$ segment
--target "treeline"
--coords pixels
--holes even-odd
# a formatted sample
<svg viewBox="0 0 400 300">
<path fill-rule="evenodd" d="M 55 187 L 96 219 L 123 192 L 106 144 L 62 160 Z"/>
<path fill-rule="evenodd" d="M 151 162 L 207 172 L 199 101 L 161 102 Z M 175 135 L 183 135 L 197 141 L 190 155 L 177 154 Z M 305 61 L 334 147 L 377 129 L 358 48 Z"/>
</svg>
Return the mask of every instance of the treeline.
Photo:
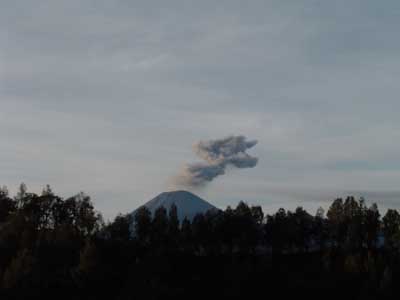
<svg viewBox="0 0 400 300">
<path fill-rule="evenodd" d="M 393 251 L 400 250 L 400 215 L 397 210 L 389 209 L 382 219 L 376 203 L 367 208 L 364 198 L 357 200 L 353 197 L 349 197 L 344 200 L 340 198 L 335 200 L 329 208 L 326 215 L 323 209 L 319 208 L 314 216 L 299 206 L 294 212 L 281 208 L 274 214 L 265 216 L 261 206 L 248 206 L 245 202 L 241 202 L 233 210 L 230 206 L 224 211 L 210 211 L 205 214 L 199 214 L 191 221 L 185 219 L 179 224 L 176 208 L 173 204 L 168 214 L 165 208 L 161 207 L 155 211 L 154 216 L 144 207 L 139 208 L 134 217 L 119 215 L 109 229 L 124 220 L 128 224 L 134 224 L 133 230 L 135 239 L 142 245 L 154 245 L 158 252 L 161 248 L 166 251 L 169 245 L 182 251 L 187 251 L 197 255 L 220 254 L 256 254 L 275 253 L 288 254 L 321 251 L 326 249 L 349 252 L 371 251 L 383 248 Z"/>
<path fill-rule="evenodd" d="M 400 281 L 400 215 L 397 210 L 391 209 L 381 216 L 376 203 L 368 207 L 364 200 L 350 197 L 333 201 L 326 214 L 321 207 L 313 216 L 300 207 L 293 211 L 279 209 L 276 213 L 264 215 L 262 208 L 241 202 L 235 207 L 196 215 L 193 220 L 185 219 L 180 223 L 176 206 L 172 206 L 168 211 L 162 207 L 156 210 L 153 215 L 144 207 L 139 208 L 134 215 L 119 215 L 111 222 L 105 223 L 100 213 L 96 212 L 89 197 L 82 193 L 65 200 L 58 196 L 47 186 L 40 195 L 28 192 L 25 185 L 21 186 L 16 196 L 11 197 L 6 188 L 0 188 L 0 298 L 5 299 L 26 299 L 36 297 L 43 299 L 157 299 L 173 297 L 177 299 L 188 299 L 221 298 L 240 299 L 277 297 L 286 298 L 305 296 L 309 299 L 374 299 L 391 298 L 399 293 Z"/>
</svg>

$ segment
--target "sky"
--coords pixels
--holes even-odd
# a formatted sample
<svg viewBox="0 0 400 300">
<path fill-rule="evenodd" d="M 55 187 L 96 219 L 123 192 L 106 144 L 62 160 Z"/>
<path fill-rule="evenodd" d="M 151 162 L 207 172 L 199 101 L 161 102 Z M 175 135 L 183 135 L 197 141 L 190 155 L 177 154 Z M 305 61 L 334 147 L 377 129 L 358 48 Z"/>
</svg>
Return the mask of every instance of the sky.
<svg viewBox="0 0 400 300">
<path fill-rule="evenodd" d="M 170 181 L 185 163 L 197 161 L 191 146 L 200 140 L 217 139 L 232 135 L 244 135 L 259 142 L 249 153 L 259 158 L 258 167 L 251 169 L 233 170 L 195 193 L 222 208 L 244 200 L 253 205 L 261 205 L 269 214 L 280 207 L 291 209 L 301 205 L 313 213 L 320 206 L 327 207 L 333 199 L 347 195 L 364 196 L 368 203 L 375 202 L 382 208 L 400 208 L 400 118 L 400 40 L 398 36 L 400 25 L 400 2 L 396 0 L 337 0 L 333 1 L 291 0 L 168 1 L 86 0 L 0 0 L 0 183 L 14 192 L 22 181 L 35 193 L 47 184 L 64 197 L 83 191 L 90 195 L 96 207 L 107 219 L 133 210 L 159 193 L 171 189 Z"/>
</svg>

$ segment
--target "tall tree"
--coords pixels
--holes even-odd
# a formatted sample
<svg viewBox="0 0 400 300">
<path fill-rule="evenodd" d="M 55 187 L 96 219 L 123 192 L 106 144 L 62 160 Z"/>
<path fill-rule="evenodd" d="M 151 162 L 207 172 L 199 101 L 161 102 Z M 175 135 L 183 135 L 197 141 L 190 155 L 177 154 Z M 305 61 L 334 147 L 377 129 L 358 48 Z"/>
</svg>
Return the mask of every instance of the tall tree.
<svg viewBox="0 0 400 300">
<path fill-rule="evenodd" d="M 382 220 L 383 224 L 383 230 L 384 234 L 385 244 L 387 247 L 392 249 L 394 248 L 398 248 L 400 245 L 400 215 L 398 211 L 394 209 L 388 209 L 387 213 L 385 215 Z"/>
<path fill-rule="evenodd" d="M 173 203 L 170 208 L 168 214 L 168 227 L 169 235 L 173 238 L 177 238 L 179 230 L 179 222 L 177 206 Z"/>
<path fill-rule="evenodd" d="M 373 203 L 368 209 L 366 212 L 365 219 L 365 237 L 366 243 L 368 248 L 376 248 L 378 239 L 378 237 L 381 225 L 380 219 L 380 215 L 378 207 L 376 203 Z"/>
<path fill-rule="evenodd" d="M 320 206 L 317 210 L 314 220 L 313 226 L 312 235 L 316 243 L 316 245 L 320 250 L 324 249 L 328 240 L 328 234 L 327 221 L 325 218 L 325 212 L 323 208 Z"/>
<path fill-rule="evenodd" d="M 192 232 L 192 228 L 191 223 L 187 217 L 185 217 L 182 222 L 180 234 L 180 244 L 184 251 L 191 252 L 192 248 L 191 245 L 193 245 Z"/>
<path fill-rule="evenodd" d="M 5 222 L 8 217 L 16 211 L 17 205 L 16 201 L 9 197 L 9 193 L 7 188 L 6 187 L 2 187 L 1 189 L 0 187 L 0 223 Z"/>
<path fill-rule="evenodd" d="M 141 206 L 143 207 L 138 208 L 135 213 L 134 216 L 134 234 L 137 240 L 143 244 L 148 244 L 150 240 L 151 226 L 152 221 L 151 218 L 151 212 L 145 206 Z"/>
<path fill-rule="evenodd" d="M 328 210 L 327 214 L 327 218 L 329 223 L 330 229 L 330 235 L 332 240 L 336 246 L 342 246 L 345 240 L 346 234 L 346 229 L 344 224 L 345 220 L 344 209 L 344 204 L 342 199 L 338 198 L 332 203 Z"/>
<path fill-rule="evenodd" d="M 267 222 L 265 225 L 265 230 L 266 240 L 269 244 L 272 249 L 272 251 L 276 253 L 280 253 L 286 249 L 289 243 L 289 236 L 288 215 L 285 209 L 281 208 L 273 215 L 267 215 Z"/>
<path fill-rule="evenodd" d="M 311 244 L 311 238 L 313 223 L 313 217 L 306 212 L 302 207 L 298 207 L 292 215 L 293 221 L 291 226 L 295 227 L 294 228 L 294 233 L 293 240 L 295 243 L 296 249 L 302 251 L 307 251 Z"/>
<path fill-rule="evenodd" d="M 155 210 L 153 219 L 152 224 L 152 230 L 151 234 L 154 245 L 162 250 L 166 245 L 168 237 L 168 224 L 169 226 L 167 211 L 163 206 L 161 206 Z"/>
<path fill-rule="evenodd" d="M 126 215 L 119 214 L 114 220 L 112 223 L 107 226 L 107 231 L 111 239 L 116 240 L 122 241 L 126 241 L 130 240 L 132 236 L 131 231 L 132 217 L 130 214 Z"/>
</svg>

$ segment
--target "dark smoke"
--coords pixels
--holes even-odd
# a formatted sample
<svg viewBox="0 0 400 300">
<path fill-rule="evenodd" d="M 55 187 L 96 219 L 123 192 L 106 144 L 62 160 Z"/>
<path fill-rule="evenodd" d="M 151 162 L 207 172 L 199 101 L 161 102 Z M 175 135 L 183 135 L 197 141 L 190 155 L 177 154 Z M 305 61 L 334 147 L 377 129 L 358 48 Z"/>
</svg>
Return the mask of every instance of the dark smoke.
<svg viewBox="0 0 400 300">
<path fill-rule="evenodd" d="M 194 152 L 206 162 L 187 164 L 183 169 L 180 174 L 175 180 L 175 184 L 188 187 L 198 187 L 203 186 L 209 182 L 213 181 L 218 176 L 225 174 L 227 167 L 230 166 L 238 168 L 252 168 L 256 166 L 258 162 L 258 158 L 251 156 L 245 152 L 257 144 L 256 140 L 249 141 L 243 136 L 231 136 L 217 140 L 201 141 L 194 145 Z"/>
</svg>

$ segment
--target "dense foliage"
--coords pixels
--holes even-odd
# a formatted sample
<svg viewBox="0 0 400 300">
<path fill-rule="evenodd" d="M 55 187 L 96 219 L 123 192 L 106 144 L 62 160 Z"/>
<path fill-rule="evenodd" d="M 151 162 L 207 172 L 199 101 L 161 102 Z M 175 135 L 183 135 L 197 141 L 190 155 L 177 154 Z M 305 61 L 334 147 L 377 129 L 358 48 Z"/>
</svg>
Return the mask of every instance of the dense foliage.
<svg viewBox="0 0 400 300">
<path fill-rule="evenodd" d="M 198 299 L 213 298 L 228 299 L 283 298 L 306 297 L 310 299 L 376 299 L 391 298 L 400 292 L 400 215 L 397 210 L 389 209 L 382 218 L 376 205 L 367 207 L 364 200 L 352 198 L 334 200 L 326 214 L 320 208 L 314 217 L 300 207 L 293 212 L 280 209 L 274 214 L 264 216 L 262 209 L 257 206 L 250 207 L 242 201 L 236 208 L 228 208 L 224 211 L 211 211 L 203 215 L 199 214 L 192 220 L 179 221 L 176 206 L 168 210 L 161 208 L 152 215 L 144 206 L 133 215 L 118 215 L 113 222 L 105 224 L 100 214 L 95 211 L 89 197 L 82 193 L 67 199 L 60 198 L 48 187 L 39 195 L 29 192 L 22 184 L 16 197 L 10 197 L 6 188 L 0 189 L 0 299 L 26 299 L 36 297 L 43 299 L 157 299 L 173 297 L 177 299 Z"/>
</svg>

